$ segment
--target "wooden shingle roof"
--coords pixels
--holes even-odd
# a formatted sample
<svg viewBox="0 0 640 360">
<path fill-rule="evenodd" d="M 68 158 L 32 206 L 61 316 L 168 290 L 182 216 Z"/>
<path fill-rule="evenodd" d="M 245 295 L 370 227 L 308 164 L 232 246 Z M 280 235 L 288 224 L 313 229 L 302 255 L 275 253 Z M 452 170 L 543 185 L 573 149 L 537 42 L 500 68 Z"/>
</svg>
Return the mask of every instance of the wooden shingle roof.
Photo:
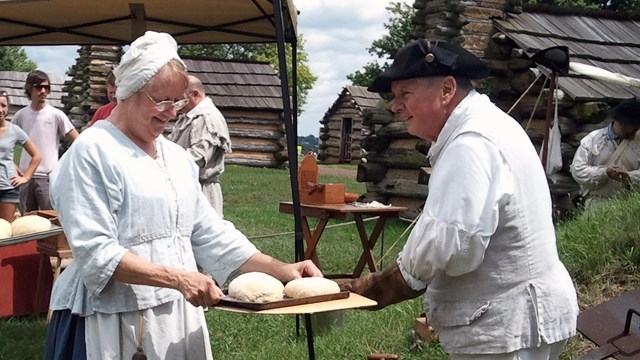
<svg viewBox="0 0 640 360">
<path fill-rule="evenodd" d="M 271 64 L 264 62 L 254 62 L 206 59 L 196 58 L 183 58 L 189 73 L 199 78 L 204 85 L 207 95 L 211 97 L 214 103 L 218 108 L 254 110 L 282 111 L 283 107 L 281 96 L 280 79 Z"/>
<path fill-rule="evenodd" d="M 526 5 L 522 13 L 507 13 L 506 19 L 494 19 L 495 27 L 512 40 L 529 56 L 543 49 L 554 46 L 563 45 L 569 47 L 570 61 L 582 63 L 635 78 L 640 78 L 640 17 L 610 11 L 587 9 L 576 9 Z M 570 77 L 560 77 L 558 83 L 560 88 L 573 99 L 580 101 L 607 100 L 613 99 L 618 100 L 640 96 L 640 88 L 620 85 L 570 74 Z"/>
<path fill-rule="evenodd" d="M 10 71 L 0 71 L 0 90 L 5 90 L 9 94 L 11 105 L 14 106 L 22 107 L 30 105 L 30 101 L 27 97 L 24 91 L 24 87 L 28 72 Z M 61 101 L 63 95 L 63 90 L 64 82 L 70 79 L 68 76 L 48 73 L 50 81 L 51 89 L 50 93 L 47 98 L 49 104 L 62 110 L 64 107 Z"/>
<path fill-rule="evenodd" d="M 381 98 L 378 93 L 369 92 L 366 87 L 351 85 L 344 86 L 342 91 L 334 102 L 329 108 L 325 114 L 325 118 L 331 115 L 336 108 L 340 107 L 345 100 L 349 101 L 360 111 L 361 111 L 367 108 L 376 107 Z M 345 98 L 350 97 L 350 100 Z"/>
<path fill-rule="evenodd" d="M 379 94 L 368 91 L 366 87 L 357 86 L 353 85 L 348 85 L 344 87 L 346 92 L 350 93 L 355 103 L 361 110 L 366 108 L 375 107 L 381 99 Z"/>
</svg>

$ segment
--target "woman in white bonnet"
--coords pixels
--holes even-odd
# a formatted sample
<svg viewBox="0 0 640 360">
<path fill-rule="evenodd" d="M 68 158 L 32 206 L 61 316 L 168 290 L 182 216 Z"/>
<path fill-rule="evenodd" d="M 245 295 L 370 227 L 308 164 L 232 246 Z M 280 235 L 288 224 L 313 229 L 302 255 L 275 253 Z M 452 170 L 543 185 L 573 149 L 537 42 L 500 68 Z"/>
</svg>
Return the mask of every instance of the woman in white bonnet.
<svg viewBox="0 0 640 360">
<path fill-rule="evenodd" d="M 229 222 L 219 219 L 200 190 L 197 167 L 187 152 L 161 136 L 167 124 L 186 103 L 187 72 L 178 54 L 175 40 L 168 34 L 149 32 L 133 42 L 116 69 L 118 105 L 109 117 L 86 130 L 66 153 L 51 178 L 52 203 L 60 218 L 75 259 L 54 284 L 50 307 L 54 310 L 47 338 L 45 359 L 129 359 L 138 351 L 150 359 L 212 359 L 210 344 L 202 306 L 214 306 L 223 295 L 213 279 L 198 272 L 198 264 L 220 284 L 236 272 L 263 271 L 283 281 L 308 276 L 322 276 L 321 272 L 309 261 L 286 264 L 261 253 Z"/>
</svg>

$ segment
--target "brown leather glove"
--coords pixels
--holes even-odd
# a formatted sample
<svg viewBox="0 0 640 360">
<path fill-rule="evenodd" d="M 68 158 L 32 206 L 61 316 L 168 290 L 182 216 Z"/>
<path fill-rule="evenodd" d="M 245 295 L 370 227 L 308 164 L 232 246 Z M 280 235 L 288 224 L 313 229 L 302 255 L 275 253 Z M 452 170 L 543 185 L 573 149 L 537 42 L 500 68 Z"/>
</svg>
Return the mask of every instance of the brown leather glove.
<svg viewBox="0 0 640 360">
<path fill-rule="evenodd" d="M 403 277 L 397 264 L 394 260 L 393 264 L 381 271 L 368 274 L 366 276 L 351 280 L 340 285 L 341 292 L 347 290 L 377 301 L 378 305 L 366 308 L 368 310 L 378 310 L 390 305 L 406 300 L 412 299 L 424 294 L 424 290 L 419 291 L 415 291 L 408 286 Z"/>
</svg>

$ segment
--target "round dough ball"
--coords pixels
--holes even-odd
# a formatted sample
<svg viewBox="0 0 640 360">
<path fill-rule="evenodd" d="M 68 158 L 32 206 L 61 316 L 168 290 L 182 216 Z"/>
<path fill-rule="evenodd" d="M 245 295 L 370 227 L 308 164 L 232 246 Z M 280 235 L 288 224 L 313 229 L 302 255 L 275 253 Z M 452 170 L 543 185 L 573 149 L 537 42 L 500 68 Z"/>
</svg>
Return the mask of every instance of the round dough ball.
<svg viewBox="0 0 640 360">
<path fill-rule="evenodd" d="M 284 285 L 276 278 L 264 273 L 258 272 L 249 272 L 239 276 L 230 282 L 227 295 L 240 301 L 255 303 L 262 303 L 278 301 L 283 299 L 284 293 Z"/>
<path fill-rule="evenodd" d="M 11 223 L 4 219 L 0 218 L 0 239 L 8 238 L 12 236 L 12 227 Z"/>
<path fill-rule="evenodd" d="M 296 299 L 315 296 L 339 293 L 340 291 L 339 285 L 335 281 L 320 277 L 309 277 L 307 278 L 302 278 L 293 280 L 287 283 L 284 290 L 287 297 Z"/>
<path fill-rule="evenodd" d="M 12 226 L 12 230 L 13 236 L 45 231 L 50 230 L 52 225 L 50 220 L 46 218 L 36 215 L 27 215 L 17 219 L 13 221 Z"/>
</svg>

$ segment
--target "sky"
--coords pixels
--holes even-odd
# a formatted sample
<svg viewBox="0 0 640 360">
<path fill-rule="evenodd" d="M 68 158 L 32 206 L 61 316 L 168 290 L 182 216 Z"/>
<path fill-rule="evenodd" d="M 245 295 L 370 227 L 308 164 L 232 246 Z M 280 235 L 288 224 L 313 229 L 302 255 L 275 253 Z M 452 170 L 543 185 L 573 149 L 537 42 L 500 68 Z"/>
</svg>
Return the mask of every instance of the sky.
<svg viewBox="0 0 640 360">
<path fill-rule="evenodd" d="M 320 121 L 324 114 L 337 98 L 343 87 L 350 83 L 345 76 L 363 68 L 367 62 L 377 59 L 366 52 L 372 42 L 386 34 L 384 26 L 391 14 L 384 8 L 392 1 L 388 0 L 293 0 L 300 13 L 298 17 L 298 32 L 303 35 L 305 42 L 304 48 L 308 55 L 308 64 L 311 71 L 318 79 L 308 94 L 303 113 L 298 118 L 298 136 L 319 135 Z M 76 46 L 26 46 L 24 48 L 29 58 L 38 64 L 38 68 L 46 72 L 62 74 L 75 62 L 78 55 Z M 393 0 L 397 2 L 413 4 L 413 0 Z"/>
</svg>

